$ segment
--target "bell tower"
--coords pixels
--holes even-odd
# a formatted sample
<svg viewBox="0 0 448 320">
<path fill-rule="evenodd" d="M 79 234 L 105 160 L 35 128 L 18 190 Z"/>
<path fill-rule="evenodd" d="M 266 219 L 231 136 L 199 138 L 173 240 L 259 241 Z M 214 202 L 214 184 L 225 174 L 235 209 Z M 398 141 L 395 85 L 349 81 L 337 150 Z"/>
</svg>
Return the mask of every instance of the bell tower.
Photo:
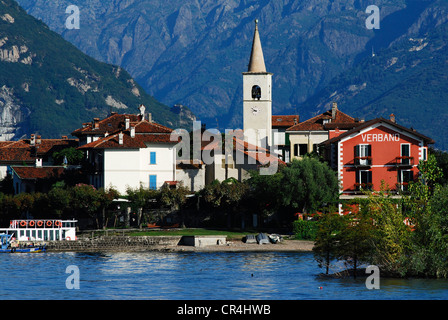
<svg viewBox="0 0 448 320">
<path fill-rule="evenodd" d="M 267 148 L 271 146 L 272 134 L 272 73 L 267 72 L 266 70 L 262 48 L 258 28 L 258 20 L 255 20 L 255 28 L 250 59 L 247 72 L 243 72 L 243 128 L 246 141 L 261 147 Z"/>
</svg>

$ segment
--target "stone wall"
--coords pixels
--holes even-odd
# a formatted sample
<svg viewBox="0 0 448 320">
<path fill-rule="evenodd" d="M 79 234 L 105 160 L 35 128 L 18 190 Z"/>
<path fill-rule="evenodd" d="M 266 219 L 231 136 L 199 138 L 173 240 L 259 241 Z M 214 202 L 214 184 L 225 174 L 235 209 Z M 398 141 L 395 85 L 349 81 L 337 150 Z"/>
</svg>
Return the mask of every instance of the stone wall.
<svg viewBox="0 0 448 320">
<path fill-rule="evenodd" d="M 102 237 L 86 238 L 81 238 L 75 241 L 50 241 L 46 242 L 47 246 L 47 251 L 111 251 L 118 250 L 116 251 L 130 250 L 148 250 L 163 249 L 163 246 L 177 246 L 181 240 L 182 236 L 100 236 Z"/>
</svg>

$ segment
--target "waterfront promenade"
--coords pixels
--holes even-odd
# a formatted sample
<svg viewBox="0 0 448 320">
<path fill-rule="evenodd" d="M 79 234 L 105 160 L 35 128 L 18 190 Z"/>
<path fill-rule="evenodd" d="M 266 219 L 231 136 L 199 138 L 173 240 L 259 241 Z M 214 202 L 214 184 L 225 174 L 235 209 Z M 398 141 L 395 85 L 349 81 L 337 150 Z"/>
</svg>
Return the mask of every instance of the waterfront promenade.
<svg viewBox="0 0 448 320">
<path fill-rule="evenodd" d="M 265 252 L 273 251 L 280 252 L 308 252 L 312 251 L 313 245 L 313 241 L 293 240 L 286 240 L 276 243 L 261 244 L 253 243 L 246 243 L 241 240 L 235 239 L 228 240 L 219 244 L 207 245 L 201 246 L 187 245 L 182 242 L 182 236 L 101 236 L 89 238 L 85 237 L 81 238 L 75 241 L 55 241 L 47 242 L 47 250 L 59 252 L 64 251 L 90 252 L 99 251 L 155 251 L 178 252 Z"/>
</svg>

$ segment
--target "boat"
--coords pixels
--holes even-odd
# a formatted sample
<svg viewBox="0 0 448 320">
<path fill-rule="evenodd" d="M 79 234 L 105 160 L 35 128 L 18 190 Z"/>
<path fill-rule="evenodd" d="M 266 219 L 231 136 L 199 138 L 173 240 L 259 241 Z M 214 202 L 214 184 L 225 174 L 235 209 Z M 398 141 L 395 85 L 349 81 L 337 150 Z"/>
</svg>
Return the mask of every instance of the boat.
<svg viewBox="0 0 448 320">
<path fill-rule="evenodd" d="M 282 242 L 282 237 L 280 235 L 276 234 L 269 234 L 268 236 L 270 241 L 275 244 L 276 243 L 280 242 L 281 240 Z"/>
<path fill-rule="evenodd" d="M 246 235 L 243 239 L 244 242 L 249 244 L 250 243 L 257 243 L 257 242 L 254 235 L 250 234 L 248 235 Z"/>
<path fill-rule="evenodd" d="M 37 242 L 50 241 L 73 241 L 77 240 L 76 233 L 76 220 L 43 219 L 28 219 L 26 220 L 11 220 L 10 223 L 9 228 L 0 228 L 0 233 L 3 233 L 11 235 L 19 241 L 33 241 Z"/>
<path fill-rule="evenodd" d="M 31 244 L 27 244 L 23 246 L 18 245 L 13 245 L 11 240 L 13 235 L 9 234 L 0 234 L 0 253 L 32 253 L 45 252 L 46 250 L 46 246 L 44 245 L 38 245 L 38 246 Z"/>
<path fill-rule="evenodd" d="M 270 242 L 268 236 L 264 233 L 259 233 L 256 237 L 256 239 L 259 245 L 260 244 L 269 244 Z"/>
</svg>

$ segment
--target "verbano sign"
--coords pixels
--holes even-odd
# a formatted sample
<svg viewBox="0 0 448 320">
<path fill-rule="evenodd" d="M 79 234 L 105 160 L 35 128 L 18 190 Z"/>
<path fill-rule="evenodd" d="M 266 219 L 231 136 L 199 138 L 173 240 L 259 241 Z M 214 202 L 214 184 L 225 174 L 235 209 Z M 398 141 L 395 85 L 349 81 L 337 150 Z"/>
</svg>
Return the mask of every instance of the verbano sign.
<svg viewBox="0 0 448 320">
<path fill-rule="evenodd" d="M 377 134 L 362 134 L 362 141 L 365 142 L 379 142 L 400 141 L 400 134 L 396 133 L 397 134 L 390 134 L 386 133 L 382 134 L 383 133 L 379 133 Z"/>
</svg>

